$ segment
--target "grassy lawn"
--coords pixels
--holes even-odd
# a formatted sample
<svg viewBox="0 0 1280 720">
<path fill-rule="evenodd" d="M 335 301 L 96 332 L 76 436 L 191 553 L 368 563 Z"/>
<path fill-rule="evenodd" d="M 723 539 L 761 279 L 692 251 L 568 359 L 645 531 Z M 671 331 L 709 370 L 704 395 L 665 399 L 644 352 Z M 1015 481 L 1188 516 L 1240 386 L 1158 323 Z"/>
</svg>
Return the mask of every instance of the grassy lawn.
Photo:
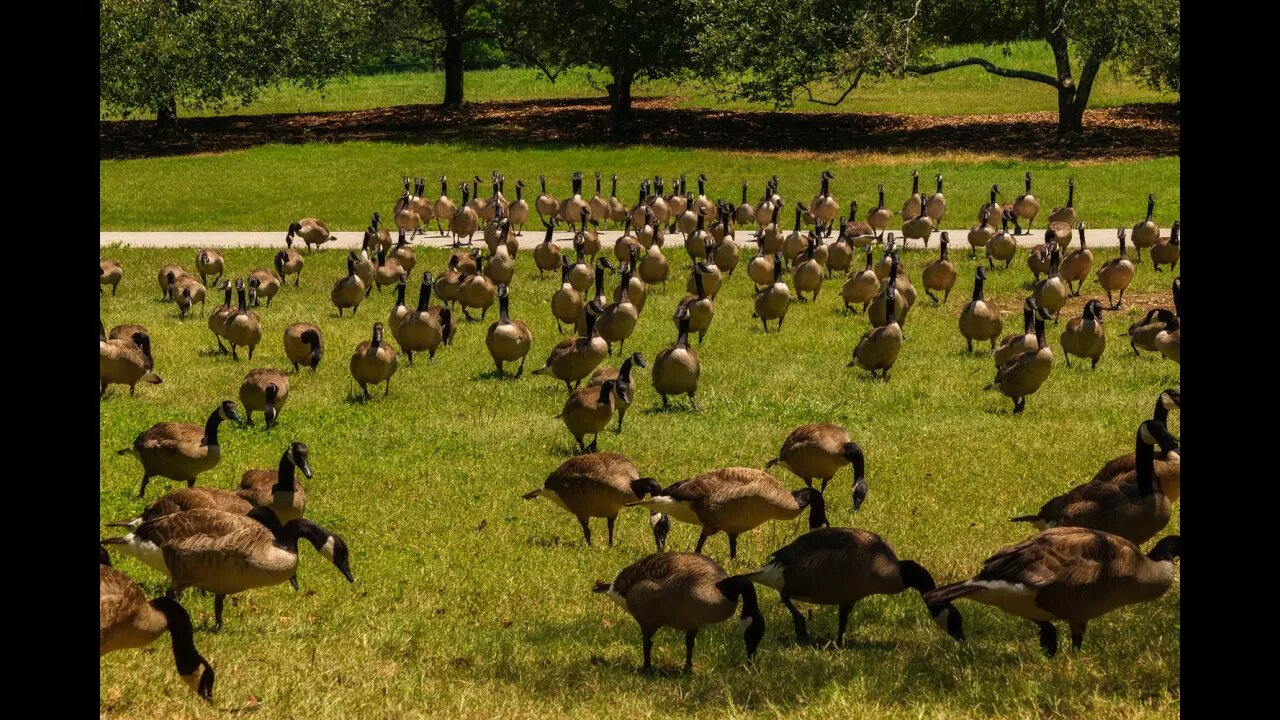
<svg viewBox="0 0 1280 720">
<path fill-rule="evenodd" d="M 216 717 L 261 699 L 260 717 L 772 717 L 1176 717 L 1180 706 L 1179 591 L 1092 622 L 1084 650 L 1044 659 L 1031 624 L 972 603 L 960 603 L 970 643 L 959 647 L 932 625 L 915 593 L 869 599 L 854 610 L 846 649 L 795 647 L 788 615 L 772 590 L 760 592 L 768 629 L 753 671 L 742 668 L 742 643 L 732 622 L 700 634 L 693 676 L 638 677 L 640 634 L 632 619 L 590 588 L 653 549 L 643 512 L 622 515 L 615 545 L 584 546 L 576 520 L 547 501 L 519 499 L 571 454 L 572 439 L 557 419 L 564 388 L 550 377 L 497 380 L 483 343 L 484 323 L 465 324 L 434 364 L 401 365 L 389 396 L 355 403 L 347 365 L 351 351 L 389 311 L 394 295 L 374 292 L 355 317 L 338 318 L 327 297 L 345 255 L 331 250 L 308 256 L 301 289 L 286 288 L 261 315 L 266 337 L 251 363 L 217 355 L 203 317 L 179 321 L 175 306 L 156 301 L 155 270 L 168 261 L 191 266 L 193 251 L 103 248 L 126 267 L 119 296 L 101 299 L 102 322 L 146 324 L 164 384 L 141 386 L 135 398 L 116 386 L 100 404 L 101 520 L 136 514 L 140 465 L 114 453 L 155 421 L 202 422 L 253 366 L 285 367 L 280 333 L 291 321 L 316 321 L 325 332 L 326 354 L 317 374 L 297 375 L 276 429 L 226 427 L 222 462 L 199 483 L 233 489 L 247 468 L 274 467 L 289 440 L 303 440 L 311 446 L 308 517 L 343 535 L 352 549 L 353 586 L 310 548 L 302 550 L 299 594 L 284 585 L 245 593 L 228 602 L 224 630 L 212 633 L 212 599 L 190 591 L 182 598 L 196 625 L 196 645 L 217 669 L 216 706 L 202 705 L 176 678 L 165 639 L 146 650 L 112 654 L 101 662 L 101 712 L 114 718 Z M 994 376 L 989 355 L 966 355 L 955 321 L 972 287 L 973 261 L 956 251 L 960 279 L 948 305 L 934 308 L 922 293 L 906 324 L 907 342 L 887 384 L 844 366 L 868 321 L 841 314 L 837 280 L 829 280 L 816 304 L 793 305 L 781 334 L 761 335 L 744 271 L 726 282 L 701 356 L 703 414 L 662 410 L 643 370 L 623 435 L 601 434 L 601 450 L 622 452 L 664 485 L 716 466 L 763 466 L 795 425 L 816 421 L 841 422 L 866 451 L 870 496 L 857 517 L 851 513 L 848 471 L 838 474 L 828 493 L 831 522 L 883 533 L 901 557 L 919 560 L 941 583 L 970 576 L 988 554 L 1029 534 L 1007 519 L 1090 477 L 1105 460 L 1132 449 L 1134 432 L 1163 388 L 1179 385 L 1178 365 L 1129 352 L 1123 329 L 1153 302 L 1168 306 L 1171 275 L 1140 267 L 1126 311 L 1106 314 L 1109 348 L 1096 371 L 1063 365 L 1056 327 L 1048 333 L 1057 358 L 1053 374 L 1018 417 L 1005 397 L 981 390 Z M 316 148 L 311 163 L 283 165 L 268 160 L 277 149 L 216 159 L 152 161 L 148 171 L 104 163 L 104 212 L 145 199 L 154 215 L 114 215 L 107 226 L 172 227 L 179 185 L 202 188 L 188 216 L 239 227 L 273 227 L 314 209 L 284 202 L 304 186 L 327 198 L 373 190 L 352 178 L 386 162 L 344 163 L 342 149 Z M 558 279 L 537 277 L 529 253 L 519 255 L 512 310 L 533 329 L 529 370 L 539 366 L 558 337 L 547 305 Z M 629 348 L 653 356 L 676 339 L 670 317 L 681 292 L 653 290 Z M 730 572 L 751 571 L 807 527 L 807 517 L 745 533 Z M 1010 270 L 991 272 L 987 287 L 1013 330 L 1030 277 L 1022 250 Z M 1177 160 L 1130 168 L 1079 169 L 1077 178 L 1163 177 L 1176 189 Z M 678 634 L 663 630 L 653 652 L 661 671 L 679 669 L 683 648 Z M 229 269 L 240 275 L 270 264 L 271 249 L 225 251 Z M 117 564 L 152 596 L 164 591 L 160 575 L 123 557 Z M 816 609 L 810 631 L 821 641 L 834 637 L 835 611 Z M 690 551 L 698 533 L 677 523 L 668 547 Z M 346 202 L 339 224 L 363 223 L 368 207 Z M 419 250 L 419 269 L 441 270 L 445 252 Z M 1092 280 L 1063 313 L 1063 323 L 1099 290 Z M 931 255 L 912 251 L 903 260 L 914 281 Z M 727 544 L 722 534 L 708 541 L 708 553 L 727 564 Z M 670 250 L 675 277 L 687 271 L 683 249 Z M 179 484 L 157 480 L 148 491 L 149 502 Z M 1080 182 L 1088 218 L 1101 199 Z M 383 207 L 394 188 L 384 187 L 367 201 Z M 270 209 L 258 216 L 231 211 L 249 204 Z M 1136 199 L 1112 220 L 1137 217 Z M 409 160 L 414 149 L 376 148 Z M 778 478 L 794 489 L 801 481 L 779 469 Z M 1115 252 L 1095 251 L 1095 267 Z"/>
<path fill-rule="evenodd" d="M 1036 194 L 1047 209 L 1065 202 L 1068 177 L 1077 179 L 1076 204 L 1086 222 L 1096 227 L 1129 226 L 1143 218 L 1147 193 L 1158 195 L 1157 218 L 1167 226 L 1180 212 L 1180 158 L 1169 158 L 1100 164 L 1089 163 L 941 160 L 925 157 L 822 157 L 633 146 L 618 148 L 551 144 L 529 148 L 445 144 L 358 143 L 274 145 L 215 155 L 100 161 L 100 226 L 101 230 L 262 230 L 285 227 L 297 217 L 317 216 L 339 231 L 365 228 L 374 209 L 387 214 L 402 189 L 396 179 L 403 174 L 426 175 L 431 196 L 439 192 L 438 175 L 447 174 L 454 189 L 463 178 L 500 169 L 508 179 L 506 195 L 514 200 L 514 181 L 521 177 L 530 187 L 529 200 L 537 194 L 537 174 L 547 173 L 550 192 L 560 197 L 569 192 L 571 172 L 581 169 L 589 179 L 597 168 L 605 173 L 605 193 L 611 173 L 619 174 L 619 196 L 630 206 L 640 179 L 658 171 L 668 179 L 683 169 L 692 180 L 700 171 L 709 175 L 708 197 L 739 201 L 741 180 L 749 181 L 749 198 L 757 200 L 767 177 L 778 173 L 782 197 L 807 202 L 818 190 L 818 175 L 829 167 L 837 177 L 831 188 L 846 210 L 853 191 L 862 213 L 875 205 L 877 182 L 886 185 L 886 204 L 897 211 L 910 193 L 912 168 L 920 168 L 924 192 L 932 192 L 932 175 L 941 171 L 950 210 L 943 224 L 949 227 L 970 226 L 992 183 L 1000 184 L 1006 203 L 1021 193 L 1023 172 L 1033 171 Z M 588 179 L 583 195 L 590 197 L 595 188 Z M 789 224 L 794 216 L 787 210 L 782 217 Z"/>
<path fill-rule="evenodd" d="M 1037 83 L 1000 78 L 973 66 L 928 76 L 865 82 L 839 108 L 833 108 L 804 100 L 797 102 L 796 110 L 828 112 L 833 110 L 938 115 L 1013 113 L 1057 110 L 1054 89 Z M 214 114 L 259 114 L 358 110 L 396 105 L 440 103 L 443 97 L 443 73 L 418 71 L 353 77 L 330 85 L 322 94 L 288 86 L 266 91 L 260 99 L 246 107 L 207 112 L 180 110 L 182 116 Z M 604 96 L 607 77 L 581 69 L 570 70 L 551 84 L 534 69 L 469 70 L 465 76 L 466 98 L 473 102 Z M 984 57 L 1003 66 L 1055 74 L 1051 52 L 1043 42 L 1016 42 L 1006 48 L 977 45 L 955 45 L 940 49 L 936 59 L 944 61 L 971 56 Z M 1153 92 L 1134 80 L 1105 69 L 1096 80 L 1090 106 L 1098 108 L 1141 102 L 1167 102 L 1177 100 L 1177 94 Z M 677 95 L 686 107 L 769 109 L 764 105 L 719 100 L 707 83 L 684 81 L 655 81 L 639 84 L 634 91 L 637 95 Z M 817 94 L 822 99 L 833 100 L 841 91 Z"/>
</svg>

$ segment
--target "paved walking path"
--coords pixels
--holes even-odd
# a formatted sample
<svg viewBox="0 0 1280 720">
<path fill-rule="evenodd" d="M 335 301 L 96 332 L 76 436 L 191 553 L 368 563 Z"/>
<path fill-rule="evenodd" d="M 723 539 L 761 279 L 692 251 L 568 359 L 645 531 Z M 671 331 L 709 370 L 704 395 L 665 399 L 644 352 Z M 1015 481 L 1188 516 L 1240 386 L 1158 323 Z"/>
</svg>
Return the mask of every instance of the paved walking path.
<svg viewBox="0 0 1280 720">
<path fill-rule="evenodd" d="M 133 247 L 203 247 L 224 248 L 247 247 L 285 247 L 286 230 L 258 232 L 100 232 L 100 247 L 118 243 Z M 1092 247 L 1118 247 L 1116 228 L 1100 228 L 1087 230 L 1087 242 Z M 351 231 L 336 231 L 337 240 L 326 243 L 323 248 L 359 249 L 363 234 L 363 230 Z M 449 237 L 441 237 L 434 232 L 418 236 L 413 245 L 444 248 L 452 243 Z M 968 251 L 967 228 L 948 230 L 953 251 Z M 531 226 L 518 238 L 521 248 L 532 248 L 542 241 L 545 231 L 537 231 Z M 1044 242 L 1043 227 L 1027 235 L 1017 236 L 1018 246 L 1031 247 Z M 621 234 L 621 230 L 604 230 L 599 233 L 604 247 L 611 248 Z M 561 246 L 571 245 L 572 233 L 568 231 L 555 232 L 553 240 Z M 682 246 L 683 236 L 677 233 L 667 235 L 666 245 Z M 754 228 L 750 232 L 736 231 L 735 238 L 740 242 L 753 236 Z M 483 234 L 477 231 L 472 242 L 478 246 L 483 246 Z M 935 231 L 929 246 L 936 249 L 939 233 Z M 921 248 L 921 240 L 910 240 L 908 248 Z M 295 248 L 304 249 L 303 243 L 295 237 Z M 791 227 L 784 229 L 789 234 Z"/>
</svg>

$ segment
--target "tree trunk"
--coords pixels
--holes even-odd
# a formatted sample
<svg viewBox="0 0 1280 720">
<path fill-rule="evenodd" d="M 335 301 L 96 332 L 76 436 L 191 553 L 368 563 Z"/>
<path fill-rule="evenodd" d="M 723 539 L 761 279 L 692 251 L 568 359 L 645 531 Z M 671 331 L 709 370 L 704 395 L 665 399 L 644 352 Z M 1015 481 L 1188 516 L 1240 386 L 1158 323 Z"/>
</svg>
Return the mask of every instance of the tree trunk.
<svg viewBox="0 0 1280 720">
<path fill-rule="evenodd" d="M 178 127 L 176 105 L 176 100 L 172 95 L 159 101 L 156 107 L 156 126 L 155 131 L 157 135 L 164 135 L 173 134 L 178 131 Z"/>
<path fill-rule="evenodd" d="M 631 92 L 634 74 L 632 71 L 615 69 L 612 73 L 613 81 L 605 86 L 608 92 L 610 103 L 609 121 L 611 134 L 616 138 L 623 138 L 629 135 L 632 127 L 633 118 L 631 104 Z"/>
<path fill-rule="evenodd" d="M 464 100 L 464 87 L 463 40 L 460 28 L 447 32 L 443 54 L 443 58 L 445 74 L 445 91 L 443 104 L 447 108 L 456 108 L 461 106 Z"/>
</svg>

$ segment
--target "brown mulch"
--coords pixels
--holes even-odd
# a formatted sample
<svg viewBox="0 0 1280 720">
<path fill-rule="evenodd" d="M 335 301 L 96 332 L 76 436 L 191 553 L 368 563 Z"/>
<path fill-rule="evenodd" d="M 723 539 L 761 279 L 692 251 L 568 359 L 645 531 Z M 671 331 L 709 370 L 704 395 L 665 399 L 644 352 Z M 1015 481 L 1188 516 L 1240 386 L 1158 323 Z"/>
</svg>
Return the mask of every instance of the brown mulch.
<svg viewBox="0 0 1280 720">
<path fill-rule="evenodd" d="M 636 132 L 627 142 L 724 150 L 838 152 L 842 151 L 995 153 L 1023 159 L 1050 160 L 1110 160 L 1179 155 L 1180 111 L 1178 104 L 1145 104 L 1086 111 L 1087 136 L 1067 145 L 1055 140 L 1056 112 L 969 116 L 928 116 L 844 113 L 796 113 L 715 110 L 673 107 L 678 98 L 641 98 L 634 102 Z M 192 118 L 182 120 L 183 137 L 158 141 L 152 135 L 152 121 L 100 121 L 100 159 L 181 155 L 242 149 L 261 144 L 358 141 L 429 142 L 464 142 L 499 145 L 520 144 L 607 142 L 608 105 L 604 97 L 575 99 L 474 103 L 447 113 L 439 105 L 410 105 L 361 111 Z"/>
</svg>

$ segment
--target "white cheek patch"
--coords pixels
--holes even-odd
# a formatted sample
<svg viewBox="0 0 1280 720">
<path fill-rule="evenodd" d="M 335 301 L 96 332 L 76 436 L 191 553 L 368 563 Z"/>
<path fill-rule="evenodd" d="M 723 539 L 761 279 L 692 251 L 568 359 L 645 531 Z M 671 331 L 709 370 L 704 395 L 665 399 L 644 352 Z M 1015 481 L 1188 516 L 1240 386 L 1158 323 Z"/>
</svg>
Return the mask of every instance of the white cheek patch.
<svg viewBox="0 0 1280 720">
<path fill-rule="evenodd" d="M 649 523 L 652 527 L 656 527 L 662 520 L 664 516 L 660 513 L 651 513 L 649 519 Z"/>
<path fill-rule="evenodd" d="M 740 618 L 738 624 L 739 632 L 745 634 L 746 630 L 750 627 L 754 619 L 750 617 L 744 617 Z"/>
<path fill-rule="evenodd" d="M 948 632 L 948 621 L 951 610 L 949 609 L 944 609 L 933 619 L 939 628 L 945 632 Z"/>
<path fill-rule="evenodd" d="M 1152 436 L 1148 431 L 1145 426 L 1140 426 L 1139 433 L 1144 443 L 1150 445 L 1155 445 L 1155 440 Z"/>
<path fill-rule="evenodd" d="M 334 562 L 334 551 L 336 543 L 334 536 L 330 536 L 319 549 L 320 554 L 321 554 L 331 562 Z"/>
</svg>

